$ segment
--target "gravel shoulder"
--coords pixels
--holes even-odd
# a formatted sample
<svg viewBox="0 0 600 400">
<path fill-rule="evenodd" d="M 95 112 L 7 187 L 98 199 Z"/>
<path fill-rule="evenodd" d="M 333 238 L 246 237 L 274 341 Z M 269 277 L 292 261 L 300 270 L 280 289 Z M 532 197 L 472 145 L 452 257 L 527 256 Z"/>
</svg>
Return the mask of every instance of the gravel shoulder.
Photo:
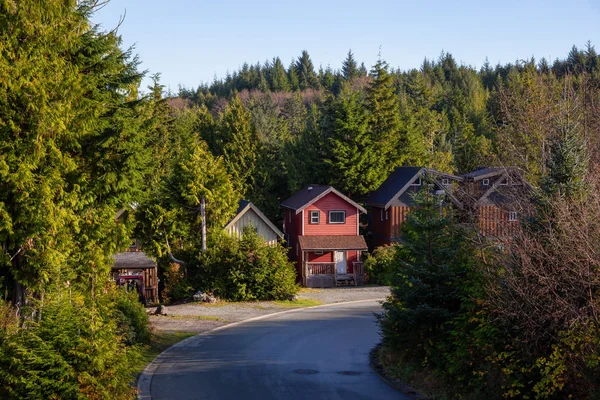
<svg viewBox="0 0 600 400">
<path fill-rule="evenodd" d="M 202 333 L 224 325 L 289 309 L 295 309 L 313 305 L 338 303 L 361 300 L 378 299 L 384 300 L 390 293 L 390 288 L 385 286 L 365 286 L 361 287 L 346 287 L 322 289 L 303 289 L 299 294 L 299 302 L 273 302 L 269 301 L 249 302 L 219 302 L 214 304 L 200 303 L 191 303 L 168 306 L 166 316 L 150 315 L 150 322 L 153 329 L 160 332 L 177 332 Z M 155 311 L 156 307 L 148 307 L 147 311 L 151 314 Z"/>
</svg>

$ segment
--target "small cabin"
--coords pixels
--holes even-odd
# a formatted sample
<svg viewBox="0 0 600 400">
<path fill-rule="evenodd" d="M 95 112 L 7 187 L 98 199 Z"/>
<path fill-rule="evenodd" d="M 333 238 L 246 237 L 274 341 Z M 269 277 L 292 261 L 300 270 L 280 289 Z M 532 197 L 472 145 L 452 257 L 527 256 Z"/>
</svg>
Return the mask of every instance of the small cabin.
<svg viewBox="0 0 600 400">
<path fill-rule="evenodd" d="M 360 285 L 363 281 L 363 265 L 360 253 L 367 250 L 365 239 L 359 233 L 359 214 L 367 212 L 364 208 L 329 185 L 308 185 L 280 204 L 284 209 L 284 232 L 289 249 L 288 253 L 290 260 L 296 263 L 299 282 L 306 287 L 329 287 L 347 285 Z"/>
<path fill-rule="evenodd" d="M 244 200 L 240 200 L 236 214 L 232 220 L 228 222 L 224 229 L 233 237 L 241 238 L 243 234 L 244 228 L 251 226 L 257 231 L 258 235 L 262 237 L 267 244 L 276 245 L 279 241 L 283 239 L 283 233 L 251 202 Z"/>
<path fill-rule="evenodd" d="M 144 303 L 154 303 L 158 302 L 158 287 L 157 264 L 143 252 L 139 248 L 136 241 L 127 251 L 115 255 L 112 270 L 112 277 L 116 284 L 136 292 Z"/>
</svg>

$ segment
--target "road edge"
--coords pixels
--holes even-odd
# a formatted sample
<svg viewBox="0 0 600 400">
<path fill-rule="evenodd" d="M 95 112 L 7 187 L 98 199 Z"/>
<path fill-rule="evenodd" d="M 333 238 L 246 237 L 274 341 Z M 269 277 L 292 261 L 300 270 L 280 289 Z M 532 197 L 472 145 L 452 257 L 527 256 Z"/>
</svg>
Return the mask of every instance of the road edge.
<svg viewBox="0 0 600 400">
<path fill-rule="evenodd" d="M 151 400 L 152 398 L 150 391 L 153 377 L 161 362 L 167 352 L 174 348 L 181 347 L 199 337 L 212 334 L 221 330 L 227 329 L 247 323 L 285 314 L 320 308 L 367 302 L 385 301 L 385 297 L 379 298 L 360 300 L 346 301 L 307 307 L 297 308 L 271 313 L 224 325 L 198 334 L 185 339 L 169 347 L 163 351 L 149 363 L 140 375 L 137 381 L 137 387 L 138 391 L 137 400 Z"/>
<path fill-rule="evenodd" d="M 405 395 L 415 400 L 427 400 L 428 398 L 424 396 L 413 388 L 396 379 L 390 377 L 386 374 L 384 369 L 377 359 L 377 354 L 382 345 L 383 344 L 379 343 L 371 350 L 369 356 L 371 369 L 373 369 L 382 380 L 395 389 Z"/>
</svg>

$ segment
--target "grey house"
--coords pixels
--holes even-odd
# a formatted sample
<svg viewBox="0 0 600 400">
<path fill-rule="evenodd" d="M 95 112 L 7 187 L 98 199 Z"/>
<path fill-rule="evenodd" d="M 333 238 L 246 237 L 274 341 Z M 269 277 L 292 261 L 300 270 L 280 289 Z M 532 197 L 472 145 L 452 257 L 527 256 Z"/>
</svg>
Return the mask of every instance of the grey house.
<svg viewBox="0 0 600 400">
<path fill-rule="evenodd" d="M 244 228 L 248 226 L 253 226 L 257 232 L 268 244 L 273 245 L 277 244 L 278 240 L 283 239 L 283 233 L 252 203 L 245 200 L 240 200 L 238 208 L 235 217 L 223 228 L 231 235 L 238 238 L 242 237 Z"/>
</svg>

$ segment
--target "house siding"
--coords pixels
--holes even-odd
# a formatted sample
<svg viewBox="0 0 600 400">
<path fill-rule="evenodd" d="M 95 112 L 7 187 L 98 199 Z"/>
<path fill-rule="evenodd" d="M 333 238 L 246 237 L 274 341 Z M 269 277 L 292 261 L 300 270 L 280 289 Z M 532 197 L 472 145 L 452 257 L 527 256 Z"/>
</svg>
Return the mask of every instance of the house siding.
<svg viewBox="0 0 600 400">
<path fill-rule="evenodd" d="M 407 206 L 398 206 L 394 207 L 389 207 L 387 211 L 387 217 L 384 209 L 379 207 L 371 207 L 371 250 L 377 247 L 393 243 L 392 238 L 396 238 L 400 236 L 400 231 L 402 223 L 405 221 L 411 208 Z M 383 212 L 383 222 L 381 218 Z"/>
<path fill-rule="evenodd" d="M 304 235 L 310 236 L 329 235 L 358 235 L 358 210 L 343 199 L 333 193 L 330 193 L 304 209 Z M 329 211 L 345 211 L 346 215 L 346 220 L 344 224 L 333 224 L 329 223 Z M 319 224 L 310 224 L 310 211 L 320 211 L 320 220 Z"/>
<path fill-rule="evenodd" d="M 248 226 L 253 226 L 257 231 L 258 235 L 262 237 L 265 241 L 267 243 L 271 245 L 276 245 L 278 240 L 278 236 L 262 219 L 254 210 L 248 209 L 239 219 L 237 222 L 227 229 L 228 233 L 233 236 L 238 238 L 242 237 L 244 228 Z"/>
<path fill-rule="evenodd" d="M 502 209 L 494 205 L 487 205 L 485 206 L 480 206 L 478 212 L 478 227 L 480 232 L 483 236 L 495 238 L 504 238 L 516 235 L 520 229 L 520 225 L 519 221 L 508 221 L 508 211 Z"/>
</svg>

